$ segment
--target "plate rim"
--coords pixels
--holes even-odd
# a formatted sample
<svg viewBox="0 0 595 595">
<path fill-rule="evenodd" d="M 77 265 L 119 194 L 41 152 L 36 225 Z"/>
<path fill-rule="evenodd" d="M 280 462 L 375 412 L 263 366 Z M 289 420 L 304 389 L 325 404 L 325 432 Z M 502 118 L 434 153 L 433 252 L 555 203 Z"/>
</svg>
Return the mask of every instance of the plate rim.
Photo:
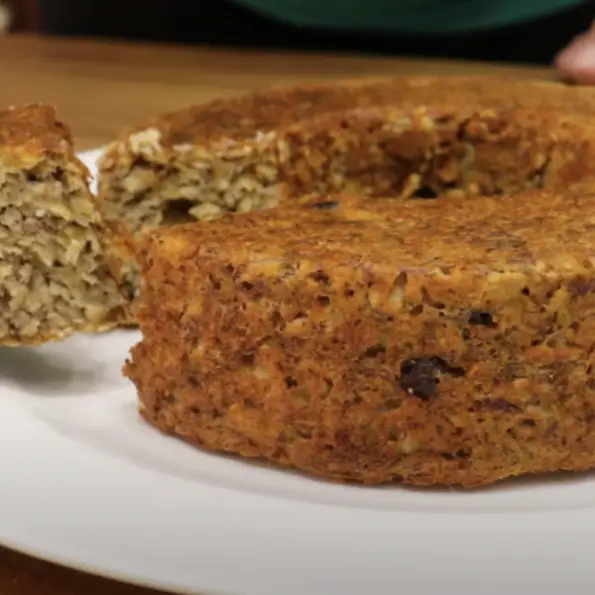
<svg viewBox="0 0 595 595">
<path fill-rule="evenodd" d="M 450 575 L 452 590 L 471 595 L 477 586 L 471 576 L 452 576 L 452 571 L 474 556 L 478 565 L 484 560 L 482 573 L 497 593 L 504 587 L 500 570 L 502 564 L 517 568 L 524 551 L 523 569 L 513 582 L 533 582 L 548 594 L 556 580 L 543 569 L 544 559 L 559 555 L 558 544 L 581 542 L 576 536 L 593 534 L 595 515 L 577 511 L 544 511 L 522 516 L 510 514 L 416 513 L 331 506 L 323 503 L 301 502 L 207 485 L 160 474 L 69 440 L 17 405 L 18 394 L 9 390 L 0 395 L 6 429 L 0 432 L 0 453 L 26 449 L 27 463 L 0 456 L 0 474 L 11 488 L 0 510 L 0 544 L 63 565 L 122 581 L 176 592 L 221 595 L 260 595 L 317 593 L 327 581 L 330 593 L 361 594 L 366 585 L 376 583 L 375 594 L 394 593 L 396 587 L 406 585 L 408 595 L 429 594 L 439 578 Z M 187 549 L 174 563 L 162 564 L 174 542 L 192 543 L 197 536 L 207 536 L 210 548 L 202 544 L 200 562 Z M 582 542 L 574 555 L 574 578 L 585 587 L 585 574 L 591 567 Z M 247 566 L 233 577 L 223 571 L 217 542 L 228 560 L 242 559 Z M 434 573 L 421 574 L 415 570 L 415 558 L 441 560 Z M 162 498 L 147 499 L 146 494 L 176 494 L 175 507 Z M 30 448 L 32 435 L 43 448 Z M 55 479 L 79 478 L 66 485 Z M 59 511 L 58 517 L 49 518 L 47 510 Z M 112 511 L 121 513 L 117 518 L 105 518 Z M 255 534 L 263 545 L 255 546 L 252 538 Z M 208 509 L 221 516 L 199 514 Z M 145 523 L 152 515 L 159 522 Z M 43 506 L 38 506 L 40 493 L 43 497 Z M 398 570 L 398 576 L 386 570 Z M 275 569 L 284 576 L 275 576 Z"/>
</svg>

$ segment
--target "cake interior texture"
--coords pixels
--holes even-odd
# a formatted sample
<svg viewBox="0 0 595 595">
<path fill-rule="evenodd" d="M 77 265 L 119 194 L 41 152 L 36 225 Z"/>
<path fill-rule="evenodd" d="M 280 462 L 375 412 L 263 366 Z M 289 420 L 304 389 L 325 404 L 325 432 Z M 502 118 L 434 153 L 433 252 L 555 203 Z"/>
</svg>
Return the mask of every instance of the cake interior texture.
<svg viewBox="0 0 595 595">
<path fill-rule="evenodd" d="M 329 197 L 258 213 L 235 215 L 207 223 L 190 223 L 152 231 L 143 237 L 138 254 L 144 283 L 137 315 L 142 337 L 124 371 L 136 384 L 144 417 L 155 426 L 205 448 L 265 459 L 330 479 L 378 484 L 398 481 L 415 485 L 459 485 L 472 488 L 521 474 L 590 469 L 595 466 L 595 385 L 593 374 L 595 335 L 595 261 L 590 239 L 595 225 L 595 195 L 585 192 L 526 191 L 517 195 L 474 199 L 452 197 L 426 201 Z"/>
<path fill-rule="evenodd" d="M 88 171 L 74 156 L 69 129 L 57 120 L 55 109 L 41 104 L 0 111 L 0 301 L 0 345 L 32 344 L 61 339 L 76 331 L 97 331 L 113 327 L 121 316 L 124 301 L 115 279 L 106 263 L 103 246 L 105 236 L 88 187 Z"/>
<path fill-rule="evenodd" d="M 210 155 L 201 147 L 177 147 L 175 159 L 160 164 L 160 135 L 154 130 L 151 144 L 144 151 L 155 154 L 157 160 L 147 162 L 147 156 L 139 156 L 125 180 L 120 200 L 104 203 L 108 218 L 128 222 L 133 230 L 195 219 L 206 220 L 217 218 L 227 211 L 247 212 L 277 205 L 281 200 L 308 192 L 334 192 L 347 191 L 372 196 L 397 196 L 431 198 L 444 193 L 497 194 L 552 184 L 569 182 L 557 168 L 556 158 L 571 157 L 576 141 L 585 137 L 583 125 L 559 117 L 515 110 L 471 112 L 448 110 L 377 108 L 322 116 L 278 132 L 264 132 L 244 142 L 227 139 L 212 146 Z M 146 133 L 145 141 L 151 141 L 151 133 Z"/>
</svg>

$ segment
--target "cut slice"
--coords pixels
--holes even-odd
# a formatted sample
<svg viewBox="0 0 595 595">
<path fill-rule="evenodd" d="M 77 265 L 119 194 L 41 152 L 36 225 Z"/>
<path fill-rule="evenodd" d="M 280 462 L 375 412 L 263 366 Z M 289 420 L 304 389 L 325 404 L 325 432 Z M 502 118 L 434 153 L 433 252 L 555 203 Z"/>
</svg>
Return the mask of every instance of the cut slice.
<svg viewBox="0 0 595 595">
<path fill-rule="evenodd" d="M 74 154 L 69 129 L 58 120 L 54 107 L 43 105 L 31 105 L 0 111 L 0 345 L 38 344 L 50 340 L 61 340 L 76 331 L 100 331 L 115 327 L 122 319 L 124 301 L 114 277 L 106 264 L 103 247 L 105 240 L 103 228 L 88 187 L 89 172 Z"/>
</svg>

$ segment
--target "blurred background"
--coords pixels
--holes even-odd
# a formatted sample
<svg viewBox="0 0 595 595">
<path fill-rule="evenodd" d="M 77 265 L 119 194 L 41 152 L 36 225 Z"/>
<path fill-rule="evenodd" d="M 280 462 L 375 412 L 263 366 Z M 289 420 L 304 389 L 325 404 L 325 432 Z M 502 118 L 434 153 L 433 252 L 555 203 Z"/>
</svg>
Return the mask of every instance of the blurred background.
<svg viewBox="0 0 595 595">
<path fill-rule="evenodd" d="M 285 49 L 446 58 L 497 62 L 550 65 L 560 51 L 589 28 L 595 17 L 595 0 L 318 0 L 166 0 L 0 0 L 0 31 L 20 33 L 39 33 L 56 36 L 95 37 L 266 49 Z"/>
</svg>

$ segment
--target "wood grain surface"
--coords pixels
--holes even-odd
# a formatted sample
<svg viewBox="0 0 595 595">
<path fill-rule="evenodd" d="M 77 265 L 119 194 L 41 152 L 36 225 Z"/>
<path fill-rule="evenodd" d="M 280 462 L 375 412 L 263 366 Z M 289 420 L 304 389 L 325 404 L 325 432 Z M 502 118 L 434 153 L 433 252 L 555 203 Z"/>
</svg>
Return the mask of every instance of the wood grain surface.
<svg viewBox="0 0 595 595">
<path fill-rule="evenodd" d="M 385 75 L 442 74 L 502 74 L 514 77 L 551 78 L 556 75 L 548 70 L 476 64 L 363 57 L 249 53 L 195 48 L 179 48 L 78 40 L 58 40 L 12 35 L 0 39 L 0 106 L 34 102 L 49 102 L 57 105 L 62 118 L 72 126 L 79 150 L 102 146 L 124 128 L 156 114 L 220 96 L 227 96 L 250 89 L 287 83 Z M 0 595 L 141 595 L 155 592 L 96 577 L 36 560 L 0 547 Z"/>
</svg>

